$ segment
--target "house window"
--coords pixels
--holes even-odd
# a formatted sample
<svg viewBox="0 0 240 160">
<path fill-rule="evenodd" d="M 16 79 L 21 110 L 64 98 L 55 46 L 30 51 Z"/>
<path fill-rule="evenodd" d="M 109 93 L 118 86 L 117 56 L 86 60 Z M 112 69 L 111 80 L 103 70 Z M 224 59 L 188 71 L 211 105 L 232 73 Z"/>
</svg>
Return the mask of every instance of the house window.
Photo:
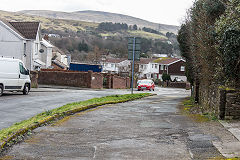
<svg viewBox="0 0 240 160">
<path fill-rule="evenodd" d="M 164 68 L 164 66 L 162 64 L 160 67 L 160 70 L 163 70 Z"/>
<path fill-rule="evenodd" d="M 26 43 L 24 43 L 24 57 L 26 57 Z"/>
<path fill-rule="evenodd" d="M 143 65 L 141 65 L 140 68 L 143 69 Z"/>
<path fill-rule="evenodd" d="M 114 66 L 114 64 L 111 64 L 112 69 Z"/>
<path fill-rule="evenodd" d="M 185 66 L 181 66 L 180 72 L 181 71 L 185 71 Z"/>
<path fill-rule="evenodd" d="M 155 64 L 155 69 L 157 69 L 157 64 Z"/>
<path fill-rule="evenodd" d="M 147 65 L 144 65 L 144 69 L 147 69 Z"/>
<path fill-rule="evenodd" d="M 154 68 L 154 64 L 152 64 L 152 68 Z"/>
<path fill-rule="evenodd" d="M 38 43 L 35 43 L 35 55 L 39 54 L 38 53 Z"/>
</svg>

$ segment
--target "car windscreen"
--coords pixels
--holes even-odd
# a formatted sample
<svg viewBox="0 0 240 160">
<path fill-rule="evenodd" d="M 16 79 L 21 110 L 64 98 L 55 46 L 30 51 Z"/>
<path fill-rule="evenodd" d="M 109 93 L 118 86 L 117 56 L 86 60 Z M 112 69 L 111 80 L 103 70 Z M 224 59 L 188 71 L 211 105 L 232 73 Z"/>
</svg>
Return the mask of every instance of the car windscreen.
<svg viewBox="0 0 240 160">
<path fill-rule="evenodd" d="M 143 81 L 145 80 L 141 81 L 140 80 L 139 84 L 151 84 L 151 81 Z"/>
</svg>

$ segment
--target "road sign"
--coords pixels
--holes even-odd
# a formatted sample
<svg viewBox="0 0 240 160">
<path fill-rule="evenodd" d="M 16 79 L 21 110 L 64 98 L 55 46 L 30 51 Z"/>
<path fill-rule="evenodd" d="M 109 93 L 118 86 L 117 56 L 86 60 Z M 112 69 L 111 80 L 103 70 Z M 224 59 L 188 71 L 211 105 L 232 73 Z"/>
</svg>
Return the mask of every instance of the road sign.
<svg viewBox="0 0 240 160">
<path fill-rule="evenodd" d="M 136 45 L 132 44 L 128 44 L 128 49 L 129 51 L 133 51 L 133 46 L 135 46 L 135 51 L 140 51 L 141 49 L 141 48 L 140 44 L 134 44 Z"/>
<path fill-rule="evenodd" d="M 140 58 L 140 53 L 142 52 L 138 51 L 135 51 L 135 57 L 134 55 L 135 61 L 138 60 L 139 62 Z M 128 51 L 128 60 L 132 60 L 133 58 L 133 51 Z"/>
<path fill-rule="evenodd" d="M 141 39 L 138 37 L 129 37 L 128 40 L 128 58 L 129 60 L 133 60 L 133 58 L 134 56 L 134 60 L 139 61 L 140 59 L 140 53 L 141 47 L 140 42 L 141 44 Z M 133 57 L 133 53 L 134 51 L 134 55 Z"/>
</svg>

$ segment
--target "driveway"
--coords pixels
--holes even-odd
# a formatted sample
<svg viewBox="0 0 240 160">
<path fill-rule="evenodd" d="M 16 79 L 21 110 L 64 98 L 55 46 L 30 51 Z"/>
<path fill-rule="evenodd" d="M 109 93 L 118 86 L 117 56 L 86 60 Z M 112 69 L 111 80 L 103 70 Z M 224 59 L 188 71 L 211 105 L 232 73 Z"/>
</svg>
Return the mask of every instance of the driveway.
<svg viewBox="0 0 240 160">
<path fill-rule="evenodd" d="M 109 95 L 118 94 L 127 94 L 131 93 L 130 90 L 122 90 L 106 89 L 102 90 L 80 89 L 60 89 L 42 88 L 37 89 L 33 89 L 28 96 L 18 93 L 14 93 L 4 94 L 0 99 L 0 113 L 1 117 L 0 124 L 0 129 L 8 127 L 17 122 L 28 119 L 37 114 L 45 111 L 60 107 L 68 103 L 76 102 L 85 100 L 97 97 L 101 97 Z M 167 95 L 184 91 L 187 95 L 189 92 L 182 89 L 171 89 L 157 88 L 154 93 L 161 95 Z M 135 93 L 139 93 L 137 90 Z M 144 92 L 149 92 L 148 90 Z"/>
</svg>

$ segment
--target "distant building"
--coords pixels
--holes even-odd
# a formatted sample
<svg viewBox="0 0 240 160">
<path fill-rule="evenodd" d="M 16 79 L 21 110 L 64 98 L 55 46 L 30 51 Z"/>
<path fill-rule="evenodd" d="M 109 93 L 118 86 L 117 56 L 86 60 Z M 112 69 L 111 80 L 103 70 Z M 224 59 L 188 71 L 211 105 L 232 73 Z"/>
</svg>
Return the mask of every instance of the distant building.
<svg viewBox="0 0 240 160">
<path fill-rule="evenodd" d="M 129 70 L 130 65 L 130 61 L 125 58 L 108 58 L 106 59 L 101 61 L 101 64 L 103 68 L 102 72 L 105 73 L 115 73 L 117 74 L 121 72 L 128 72 Z"/>
<path fill-rule="evenodd" d="M 159 71 L 159 64 L 154 62 L 155 59 L 141 58 L 139 62 L 135 62 L 139 64 L 139 78 L 154 79 L 158 79 Z"/>
<path fill-rule="evenodd" d="M 159 79 L 163 80 L 162 79 L 162 74 L 165 73 L 170 74 L 171 78 L 171 80 L 177 79 L 181 79 L 183 81 L 187 81 L 187 77 L 185 75 L 185 60 L 178 58 L 161 58 L 155 61 L 159 63 Z"/>
</svg>

